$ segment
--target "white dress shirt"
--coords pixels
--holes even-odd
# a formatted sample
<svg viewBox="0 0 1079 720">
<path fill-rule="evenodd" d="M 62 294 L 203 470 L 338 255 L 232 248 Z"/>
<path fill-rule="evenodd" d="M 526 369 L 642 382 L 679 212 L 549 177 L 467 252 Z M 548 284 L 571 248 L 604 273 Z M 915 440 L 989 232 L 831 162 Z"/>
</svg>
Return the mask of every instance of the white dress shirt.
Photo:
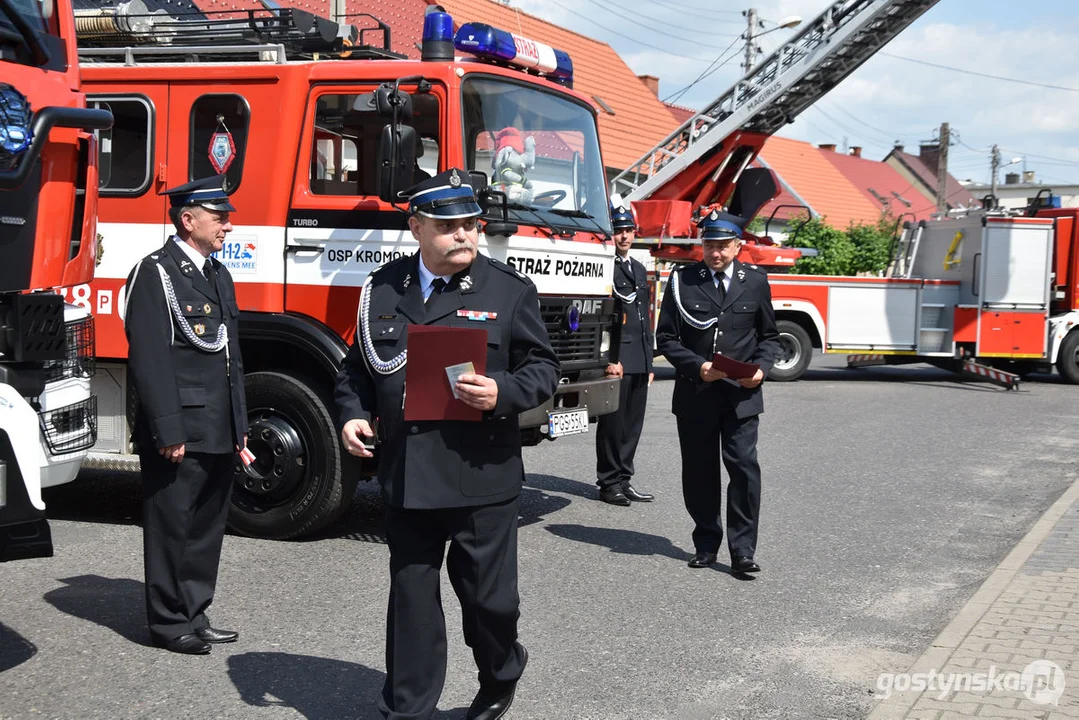
<svg viewBox="0 0 1079 720">
<path fill-rule="evenodd" d="M 188 258 L 195 266 L 199 272 L 204 274 L 205 265 L 209 258 L 180 238 L 174 235 L 173 238 Z"/>
<path fill-rule="evenodd" d="M 419 276 L 422 294 L 424 301 L 428 300 L 433 290 L 433 282 L 436 277 L 441 277 L 443 281 L 448 284 L 452 276 L 436 276 L 428 269 L 424 263 L 421 255 L 419 259 Z"/>
<path fill-rule="evenodd" d="M 722 280 L 724 293 L 728 292 L 733 278 L 733 261 L 725 269 L 722 274 L 716 273 L 714 270 L 712 273 L 714 283 L 718 290 L 720 280 Z"/>
</svg>

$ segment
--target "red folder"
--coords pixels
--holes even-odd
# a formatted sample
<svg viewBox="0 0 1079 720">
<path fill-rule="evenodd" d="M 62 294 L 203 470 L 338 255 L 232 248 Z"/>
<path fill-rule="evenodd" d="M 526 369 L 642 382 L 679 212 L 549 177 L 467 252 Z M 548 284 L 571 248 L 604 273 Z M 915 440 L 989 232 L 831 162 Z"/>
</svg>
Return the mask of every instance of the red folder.
<svg viewBox="0 0 1079 720">
<path fill-rule="evenodd" d="M 445 420 L 478 421 L 482 419 L 482 411 L 471 407 L 455 398 L 446 371 L 447 367 L 468 362 L 472 362 L 476 374 L 485 374 L 488 333 L 485 328 L 459 328 L 409 324 L 407 340 L 408 359 L 406 367 L 404 417 L 406 421 Z"/>
<path fill-rule="evenodd" d="M 736 379 L 745 379 L 752 378 L 760 368 L 759 364 L 747 363 L 735 360 L 719 353 L 715 353 L 712 360 L 712 365 L 714 369 L 724 372 L 729 378 Z"/>
</svg>

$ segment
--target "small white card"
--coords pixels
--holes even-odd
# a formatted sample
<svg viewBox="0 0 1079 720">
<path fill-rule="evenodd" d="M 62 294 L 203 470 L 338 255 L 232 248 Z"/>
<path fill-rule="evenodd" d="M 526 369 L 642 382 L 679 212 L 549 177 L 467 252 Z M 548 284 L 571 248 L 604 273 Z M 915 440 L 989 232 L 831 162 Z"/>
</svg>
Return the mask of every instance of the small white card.
<svg viewBox="0 0 1079 720">
<path fill-rule="evenodd" d="M 455 399 L 460 399 L 459 395 L 455 387 L 457 382 L 461 375 L 466 374 L 471 374 L 475 373 L 473 362 L 468 362 L 445 367 L 451 390 Z"/>
</svg>

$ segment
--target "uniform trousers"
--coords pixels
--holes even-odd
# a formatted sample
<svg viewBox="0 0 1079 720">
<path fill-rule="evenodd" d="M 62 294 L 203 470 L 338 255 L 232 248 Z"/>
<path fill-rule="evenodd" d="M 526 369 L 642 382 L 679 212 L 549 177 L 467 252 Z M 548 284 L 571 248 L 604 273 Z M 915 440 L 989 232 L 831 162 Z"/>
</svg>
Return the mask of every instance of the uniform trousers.
<svg viewBox="0 0 1079 720">
<path fill-rule="evenodd" d="M 596 431 L 597 484 L 603 488 L 629 481 L 635 472 L 633 461 L 642 431 L 647 405 L 648 373 L 633 373 L 623 375 L 620 385 L 619 411 L 598 417 Z"/>
<path fill-rule="evenodd" d="M 760 470 L 756 451 L 759 417 L 755 415 L 740 419 L 729 409 L 723 408 L 721 402 L 714 412 L 676 415 L 676 422 L 682 461 L 682 483 L 685 506 L 695 524 L 692 535 L 695 551 L 717 553 L 723 538 L 723 528 L 720 522 L 722 488 L 720 468 L 720 458 L 729 475 L 726 522 L 730 555 L 754 557 L 757 541 L 761 487 Z"/>
<path fill-rule="evenodd" d="M 186 453 L 181 463 L 172 463 L 162 456 L 148 443 L 151 451 L 139 453 L 143 477 L 144 561 L 147 614 L 151 638 L 158 644 L 209 627 L 205 612 L 213 600 L 232 486 L 233 454 Z"/>
<path fill-rule="evenodd" d="M 440 573 L 445 555 L 449 579 L 461 605 L 464 640 L 473 652 L 481 689 L 498 694 L 520 678 L 525 664 L 524 650 L 517 641 L 519 610 L 517 546 L 518 497 L 495 505 L 423 510 L 386 507 L 386 527 L 391 576 L 386 633 L 386 678 L 378 708 L 388 720 L 426 720 L 433 715 L 444 685 L 447 656 L 447 639 L 440 590 Z"/>
</svg>

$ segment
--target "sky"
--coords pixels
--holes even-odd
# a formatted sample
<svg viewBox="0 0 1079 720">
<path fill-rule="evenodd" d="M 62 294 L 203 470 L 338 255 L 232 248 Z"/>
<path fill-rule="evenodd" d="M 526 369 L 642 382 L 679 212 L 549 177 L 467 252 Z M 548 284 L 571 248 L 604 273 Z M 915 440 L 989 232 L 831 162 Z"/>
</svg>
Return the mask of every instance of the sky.
<svg viewBox="0 0 1079 720">
<path fill-rule="evenodd" d="M 936 141 L 942 121 L 950 124 L 949 170 L 957 179 L 990 182 L 990 147 L 999 145 L 1002 165 L 998 181 L 1008 172 L 1034 171 L 1037 182 L 1079 184 L 1079 0 L 942 0 L 778 134 L 807 142 L 863 147 L 863 157 L 881 160 L 897 142 L 916 155 L 919 143 Z M 611 45 L 635 73 L 659 76 L 661 98 L 698 110 L 727 90 L 741 74 L 746 21 L 742 11 L 753 6 L 764 24 L 759 41 L 765 57 L 798 30 L 779 29 L 778 23 L 795 14 L 808 22 L 828 6 L 826 0 L 657 0 L 507 0 L 510 6 Z M 722 62 L 718 70 L 685 89 L 718 59 Z M 975 72 L 1023 82 L 982 77 Z"/>
</svg>

